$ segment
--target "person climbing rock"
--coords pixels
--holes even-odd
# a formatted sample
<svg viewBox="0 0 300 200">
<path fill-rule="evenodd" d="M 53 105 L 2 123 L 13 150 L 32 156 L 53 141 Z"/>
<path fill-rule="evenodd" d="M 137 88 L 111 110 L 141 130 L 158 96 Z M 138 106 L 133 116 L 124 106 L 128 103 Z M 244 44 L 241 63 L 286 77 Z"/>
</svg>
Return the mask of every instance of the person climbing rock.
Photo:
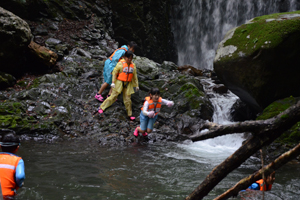
<svg viewBox="0 0 300 200">
<path fill-rule="evenodd" d="M 153 131 L 153 126 L 157 118 L 160 111 L 162 105 L 166 105 L 170 107 L 174 105 L 173 101 L 166 100 L 161 98 L 160 96 L 160 92 L 158 88 L 151 88 L 150 93 L 149 91 L 149 96 L 145 97 L 145 99 L 142 109 L 141 107 L 140 120 L 140 126 L 137 127 L 133 133 L 135 137 L 138 137 L 140 132 L 144 136 L 146 136 Z"/>
<path fill-rule="evenodd" d="M 104 97 L 102 96 L 102 92 L 110 85 L 112 84 L 112 72 L 114 69 L 117 63 L 121 60 L 125 53 L 125 52 L 130 51 L 134 53 L 135 49 L 137 48 L 137 44 L 133 41 L 132 41 L 127 44 L 129 45 L 124 45 L 114 51 L 111 55 L 105 62 L 104 68 L 103 71 L 104 82 L 98 92 L 97 94 L 96 92 L 95 98 L 101 102 L 105 101 L 104 100 Z M 109 92 L 108 96 L 110 96 L 112 91 L 112 87 Z"/>
<path fill-rule="evenodd" d="M 138 91 L 139 90 L 137 74 L 135 65 L 132 61 L 133 56 L 133 52 L 132 52 L 128 50 L 125 54 L 123 59 L 119 62 L 113 71 L 112 74 L 113 75 L 111 87 L 113 88 L 113 90 L 111 94 L 101 105 L 98 109 L 98 111 L 101 115 L 109 106 L 111 106 L 113 102 L 115 102 L 118 96 L 122 91 L 123 93 L 123 100 L 125 107 L 127 111 L 128 119 L 133 120 L 136 118 L 132 116 L 132 107 L 131 96 L 134 92 L 133 86 L 134 87 L 136 87 L 136 91 Z"/>
</svg>

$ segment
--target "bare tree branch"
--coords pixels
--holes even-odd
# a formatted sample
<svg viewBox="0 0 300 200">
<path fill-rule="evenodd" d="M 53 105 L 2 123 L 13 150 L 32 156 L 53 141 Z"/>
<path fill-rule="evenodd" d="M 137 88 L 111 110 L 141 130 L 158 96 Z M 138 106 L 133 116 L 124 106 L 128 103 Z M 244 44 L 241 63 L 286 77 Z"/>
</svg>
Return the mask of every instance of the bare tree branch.
<svg viewBox="0 0 300 200">
<path fill-rule="evenodd" d="M 260 149 L 265 146 L 270 144 L 284 132 L 290 128 L 300 120 L 300 100 L 296 105 L 292 106 L 288 109 L 277 116 L 271 119 L 271 120 L 259 121 L 260 125 L 266 122 L 264 126 L 261 127 L 259 131 L 256 132 L 252 138 L 251 138 L 234 153 L 224 161 L 213 169 L 209 175 L 205 179 L 189 196 L 184 199 L 188 200 L 201 199 L 205 196 L 224 178 L 232 171 L 240 166 L 243 162 Z M 231 131 L 236 132 L 236 129 L 232 128 Z M 233 125 L 228 125 L 229 129 Z M 228 132 L 226 128 L 223 131 Z M 269 123 L 269 121 L 271 121 L 274 123 Z"/>
<path fill-rule="evenodd" d="M 274 171 L 278 169 L 284 165 L 289 161 L 296 158 L 300 153 L 300 142 L 297 146 L 287 152 L 283 154 L 271 163 L 268 165 L 264 167 L 256 173 L 253 174 L 239 181 L 235 186 L 231 188 L 221 195 L 214 199 L 215 200 L 221 200 L 226 199 L 232 196 L 237 196 L 238 192 L 244 189 L 245 189 L 254 182 L 262 178 L 263 173 L 266 177 L 268 175 L 273 171 Z"/>
</svg>

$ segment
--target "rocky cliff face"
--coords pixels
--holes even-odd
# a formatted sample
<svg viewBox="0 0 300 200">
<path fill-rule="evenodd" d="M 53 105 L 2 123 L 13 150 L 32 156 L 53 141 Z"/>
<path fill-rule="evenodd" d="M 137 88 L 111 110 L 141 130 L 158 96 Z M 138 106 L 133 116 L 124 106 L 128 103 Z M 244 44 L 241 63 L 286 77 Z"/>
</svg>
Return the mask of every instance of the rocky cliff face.
<svg viewBox="0 0 300 200">
<path fill-rule="evenodd" d="M 251 20 L 247 23 L 239 27 L 233 29 L 228 32 L 224 39 L 219 45 L 214 62 L 214 69 L 220 80 L 224 82 L 227 87 L 244 101 L 251 105 L 256 111 L 260 111 L 274 101 L 283 98 L 291 96 L 300 96 L 300 90 L 299 88 L 300 80 L 298 76 L 300 72 L 300 46 L 298 45 L 300 41 L 300 12 L 298 12 L 276 14 L 258 17 Z"/>
<path fill-rule="evenodd" d="M 84 41 L 93 45 L 101 45 L 105 46 L 108 41 L 103 41 L 104 38 L 115 38 L 119 45 L 127 44 L 128 41 L 136 41 L 140 48 L 135 54 L 147 57 L 158 62 L 166 60 L 177 62 L 177 54 L 173 42 L 173 37 L 170 26 L 170 0 L 159 1 L 157 0 L 144 1 L 140 0 L 136 1 L 116 1 L 98 0 L 94 1 L 90 0 L 67 0 L 63 1 L 57 0 L 29 0 L 25 1 L 13 0 L 11 1 L 1 1 L 0 6 L 27 20 L 29 23 L 34 35 L 40 40 L 39 36 L 47 39 L 58 35 L 54 32 L 60 31 L 61 36 L 66 31 L 75 29 L 76 31 L 72 33 L 67 33 L 63 42 L 73 43 L 77 41 Z M 111 53 L 112 49 L 101 49 Z"/>
</svg>

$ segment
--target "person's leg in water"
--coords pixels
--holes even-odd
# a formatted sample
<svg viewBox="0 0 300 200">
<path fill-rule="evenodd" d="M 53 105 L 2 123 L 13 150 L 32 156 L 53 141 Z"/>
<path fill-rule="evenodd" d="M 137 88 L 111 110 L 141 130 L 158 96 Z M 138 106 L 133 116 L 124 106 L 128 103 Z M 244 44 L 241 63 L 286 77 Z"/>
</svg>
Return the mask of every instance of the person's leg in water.
<svg viewBox="0 0 300 200">
<path fill-rule="evenodd" d="M 124 87 L 122 93 L 123 91 L 123 100 L 125 107 L 127 111 L 128 118 L 133 121 L 136 118 L 132 116 L 132 106 L 131 95 L 127 95 L 126 90 L 127 92 L 127 88 Z"/>
<path fill-rule="evenodd" d="M 110 97 L 107 98 L 101 105 L 98 109 L 98 111 L 100 114 L 104 112 L 106 108 L 110 107 L 116 100 L 119 94 L 119 93 L 114 90 L 113 91 Z"/>
</svg>

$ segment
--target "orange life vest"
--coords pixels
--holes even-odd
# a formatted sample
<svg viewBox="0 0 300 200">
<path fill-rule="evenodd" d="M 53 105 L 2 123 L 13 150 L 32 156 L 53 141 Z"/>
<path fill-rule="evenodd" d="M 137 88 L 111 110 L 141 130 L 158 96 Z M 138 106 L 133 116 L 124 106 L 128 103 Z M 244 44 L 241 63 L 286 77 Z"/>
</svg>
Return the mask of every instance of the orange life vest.
<svg viewBox="0 0 300 200">
<path fill-rule="evenodd" d="M 126 53 L 127 49 L 123 47 L 120 48 L 116 49 L 111 55 L 109 58 L 111 61 L 112 59 L 112 58 L 116 52 L 116 51 L 121 50 L 125 50 Z M 119 62 L 122 58 L 122 57 L 119 59 Z"/>
<path fill-rule="evenodd" d="M 268 184 L 264 183 L 263 179 L 261 179 L 255 182 L 258 183 L 260 187 L 260 191 L 267 191 L 271 190 L 272 186 L 272 184 L 269 184 L 267 189 L 267 185 Z"/>
<path fill-rule="evenodd" d="M 148 111 L 153 111 L 155 112 L 155 116 L 156 115 L 160 112 L 162 99 L 163 98 L 159 97 L 158 102 L 153 103 L 155 102 L 151 99 L 150 100 L 150 96 L 146 97 L 145 96 L 145 101 L 149 102 L 148 103 L 148 110 L 146 111 L 150 112 Z M 143 110 L 143 107 L 140 109 Z"/>
<path fill-rule="evenodd" d="M 15 181 L 15 177 L 16 169 L 19 161 L 22 158 L 14 155 L 2 153 L 1 155 L 0 153 L 0 175 L 1 183 L 2 195 L 5 196 L 14 196 L 15 194 L 14 190 L 19 188 L 17 186 L 17 185 Z"/>
<path fill-rule="evenodd" d="M 128 66 L 128 64 L 124 61 L 126 60 L 121 61 L 122 65 L 123 63 L 123 68 L 121 73 L 119 73 L 117 79 L 124 82 L 129 82 L 131 81 L 133 76 L 134 66 L 132 63 Z"/>
</svg>

